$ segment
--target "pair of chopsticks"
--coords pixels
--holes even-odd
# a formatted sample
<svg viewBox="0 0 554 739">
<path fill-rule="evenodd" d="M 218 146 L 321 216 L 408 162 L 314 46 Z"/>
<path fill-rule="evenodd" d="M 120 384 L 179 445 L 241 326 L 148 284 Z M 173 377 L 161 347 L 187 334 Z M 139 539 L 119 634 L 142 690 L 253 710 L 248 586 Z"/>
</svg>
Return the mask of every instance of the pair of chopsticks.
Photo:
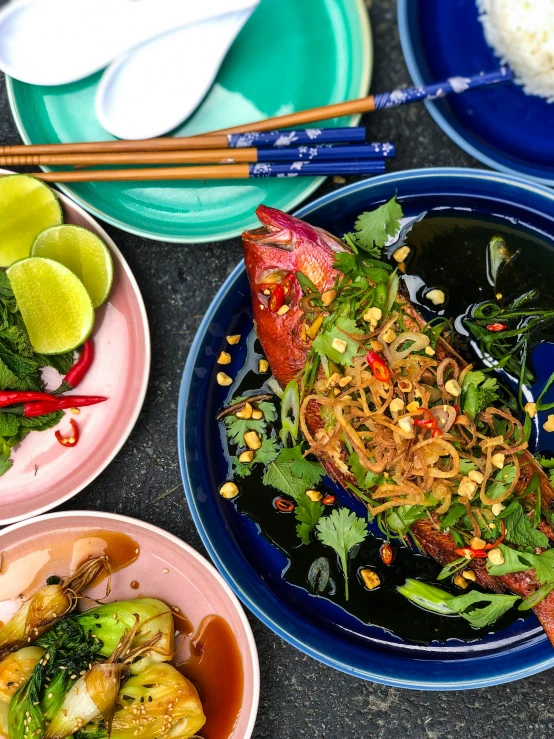
<svg viewBox="0 0 554 739">
<path fill-rule="evenodd" d="M 309 129 L 280 131 L 275 129 L 304 126 L 318 121 L 395 107 L 417 101 L 434 99 L 511 81 L 512 74 L 508 67 L 502 67 L 494 72 L 468 77 L 455 77 L 440 83 L 397 90 L 343 103 L 329 105 L 192 137 L 163 138 L 135 141 L 117 141 L 11 146 L 0 147 L 0 166 L 41 165 L 71 165 L 75 167 L 107 165 L 187 164 L 172 167 L 32 173 L 42 181 L 53 182 L 237 179 L 379 173 L 385 170 L 385 157 L 394 155 L 394 147 L 389 141 L 382 144 L 366 143 L 367 136 L 365 128 L 337 129 Z"/>
</svg>

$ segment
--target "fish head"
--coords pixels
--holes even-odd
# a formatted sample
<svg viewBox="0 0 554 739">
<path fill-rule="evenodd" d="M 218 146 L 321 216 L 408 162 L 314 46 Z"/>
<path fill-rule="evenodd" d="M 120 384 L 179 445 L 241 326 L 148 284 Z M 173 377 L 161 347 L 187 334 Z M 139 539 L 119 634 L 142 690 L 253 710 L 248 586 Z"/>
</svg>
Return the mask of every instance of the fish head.
<svg viewBox="0 0 554 739">
<path fill-rule="evenodd" d="M 296 276 L 299 271 L 311 281 L 320 292 L 331 289 L 338 273 L 333 267 L 336 253 L 346 250 L 346 246 L 339 240 L 325 231 L 271 207 L 260 205 L 256 211 L 262 227 L 243 233 L 243 249 L 246 269 L 251 289 L 254 319 L 257 333 L 274 375 L 281 386 L 285 385 L 303 369 L 310 344 L 302 338 L 302 325 L 304 321 L 304 312 L 301 304 L 303 293 Z M 282 304 L 288 306 L 280 312 L 275 311 L 271 299 L 277 286 L 284 282 L 287 292 Z"/>
</svg>

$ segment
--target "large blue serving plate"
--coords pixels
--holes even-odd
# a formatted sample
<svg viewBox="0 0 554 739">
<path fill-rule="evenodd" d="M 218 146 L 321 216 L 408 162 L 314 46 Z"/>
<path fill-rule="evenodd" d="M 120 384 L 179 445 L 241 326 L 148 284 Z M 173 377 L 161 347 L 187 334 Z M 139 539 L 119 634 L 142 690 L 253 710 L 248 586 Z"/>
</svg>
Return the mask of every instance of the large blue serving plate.
<svg viewBox="0 0 554 739">
<path fill-rule="evenodd" d="M 229 400 L 229 389 L 215 384 L 216 358 L 228 333 L 247 335 L 252 329 L 249 290 L 243 263 L 239 264 L 223 285 L 206 314 L 193 343 L 184 372 L 179 399 L 178 440 L 181 470 L 188 503 L 202 540 L 220 572 L 245 604 L 273 631 L 304 652 L 333 667 L 359 677 L 399 687 L 444 690 L 482 687 L 522 678 L 554 665 L 554 651 L 534 616 L 514 623 L 503 631 L 468 644 L 457 640 L 423 646 L 407 643 L 381 628 L 364 624 L 331 602 L 314 596 L 284 581 L 280 575 L 288 562 L 282 553 L 264 538 L 256 524 L 219 496 L 217 488 L 228 472 L 215 413 Z M 310 222 L 339 234 L 351 229 L 354 218 L 364 210 L 376 206 L 396 193 L 407 216 L 440 206 L 470 208 L 481 213 L 515 219 L 554 244 L 554 192 L 518 178 L 472 169 L 427 169 L 390 174 L 357 183 L 320 198 L 298 212 Z M 554 345 L 542 345 L 537 369 L 542 383 L 554 364 Z M 246 350 L 244 341 L 234 349 L 229 374 L 236 377 L 244 362 Z M 552 447 L 545 433 L 539 440 L 540 449 Z"/>
<path fill-rule="evenodd" d="M 520 87 L 513 83 L 426 103 L 429 111 L 440 127 L 461 147 L 484 164 L 501 171 L 522 174 L 540 183 L 554 186 L 554 105 L 539 97 L 526 95 Z M 398 0 L 398 20 L 403 51 L 413 82 L 419 85 L 460 75 L 471 75 L 495 70 L 501 64 L 486 42 L 474 0 Z"/>
</svg>

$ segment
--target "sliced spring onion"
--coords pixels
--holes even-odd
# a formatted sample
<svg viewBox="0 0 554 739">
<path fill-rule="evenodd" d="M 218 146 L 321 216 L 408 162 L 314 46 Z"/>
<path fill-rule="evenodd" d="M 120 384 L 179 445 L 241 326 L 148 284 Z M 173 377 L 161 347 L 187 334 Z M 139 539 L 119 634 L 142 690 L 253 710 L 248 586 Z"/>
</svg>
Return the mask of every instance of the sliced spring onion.
<svg viewBox="0 0 554 739">
<path fill-rule="evenodd" d="M 298 383 L 293 379 L 286 387 L 283 395 L 281 413 L 281 430 L 280 434 L 282 443 L 285 447 L 289 446 L 293 446 L 298 436 L 300 407 L 299 390 Z"/>
<path fill-rule="evenodd" d="M 266 383 L 268 387 L 280 400 L 283 396 L 283 391 L 273 375 Z"/>
<path fill-rule="evenodd" d="M 457 559 L 444 566 L 441 571 L 437 577 L 437 580 L 442 580 L 447 578 L 453 575 L 468 565 L 468 559 L 465 557 L 461 557 Z"/>
<path fill-rule="evenodd" d="M 532 609 L 551 593 L 554 589 L 554 583 L 545 583 L 532 594 L 523 600 L 523 602 L 518 606 L 518 610 L 523 611 Z"/>
</svg>

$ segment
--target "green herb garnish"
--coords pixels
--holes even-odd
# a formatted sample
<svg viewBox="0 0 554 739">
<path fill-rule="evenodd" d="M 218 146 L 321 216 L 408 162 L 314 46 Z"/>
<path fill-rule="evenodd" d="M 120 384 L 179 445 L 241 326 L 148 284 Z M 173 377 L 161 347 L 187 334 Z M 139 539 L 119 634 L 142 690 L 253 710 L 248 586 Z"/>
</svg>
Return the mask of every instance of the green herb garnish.
<svg viewBox="0 0 554 739">
<path fill-rule="evenodd" d="M 345 584 L 345 599 L 349 601 L 348 564 L 350 552 L 355 545 L 363 543 L 368 534 L 367 525 L 365 520 L 357 517 L 355 513 L 343 507 L 332 511 L 331 515 L 320 519 L 317 525 L 317 537 L 323 544 L 331 547 L 338 555 L 342 568 Z"/>
</svg>

